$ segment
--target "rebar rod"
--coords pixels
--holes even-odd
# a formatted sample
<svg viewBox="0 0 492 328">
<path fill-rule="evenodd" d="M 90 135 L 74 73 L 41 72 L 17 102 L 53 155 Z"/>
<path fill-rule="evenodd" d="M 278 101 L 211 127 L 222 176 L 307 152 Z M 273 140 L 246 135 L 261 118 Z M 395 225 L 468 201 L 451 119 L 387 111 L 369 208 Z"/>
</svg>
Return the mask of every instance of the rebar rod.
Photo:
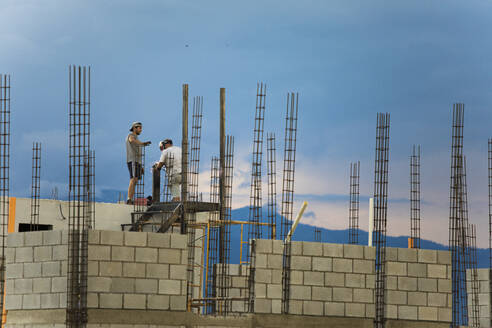
<svg viewBox="0 0 492 328">
<path fill-rule="evenodd" d="M 411 234 L 412 248 L 420 248 L 420 180 L 420 162 L 421 150 L 420 146 L 413 145 L 412 155 L 410 157 L 410 226 Z"/>
<path fill-rule="evenodd" d="M 275 134 L 271 133 L 267 135 L 267 166 L 268 188 L 268 212 L 269 234 L 269 238 L 276 239 L 277 208 L 277 199 L 276 180 L 277 182 L 276 173 L 276 147 Z"/>
<path fill-rule="evenodd" d="M 0 74 L 0 217 L 2 245 L 0 263 L 0 295 L 6 295 L 5 294 L 5 255 L 6 239 L 8 231 L 9 205 L 9 190 L 10 154 L 10 134 L 11 92 L 10 75 L 4 75 Z M 0 297 L 0 312 L 4 314 L 4 296 Z"/>
<path fill-rule="evenodd" d="M 388 189 L 389 139 L 390 113 L 378 113 L 377 118 L 376 147 L 375 162 L 374 191 L 374 221 L 373 240 L 375 240 L 376 253 L 375 270 L 376 275 L 375 288 L 375 313 L 374 328 L 383 328 L 385 324 L 385 282 L 386 274 L 385 270 L 386 260 L 385 256 L 386 252 L 387 207 Z"/>
<path fill-rule="evenodd" d="M 314 230 L 314 241 L 317 242 L 321 242 L 321 230 L 319 228 L 315 227 Z"/>
<path fill-rule="evenodd" d="M 360 161 L 350 164 L 350 186 L 349 209 L 349 244 L 358 244 L 359 230 L 359 198 L 360 182 Z"/>
<path fill-rule="evenodd" d="M 32 172 L 31 195 L 31 211 L 30 230 L 33 231 L 38 230 L 39 224 L 39 213 L 40 207 L 39 203 L 40 191 L 40 180 L 41 158 L 41 143 L 33 142 L 32 155 Z"/>
</svg>

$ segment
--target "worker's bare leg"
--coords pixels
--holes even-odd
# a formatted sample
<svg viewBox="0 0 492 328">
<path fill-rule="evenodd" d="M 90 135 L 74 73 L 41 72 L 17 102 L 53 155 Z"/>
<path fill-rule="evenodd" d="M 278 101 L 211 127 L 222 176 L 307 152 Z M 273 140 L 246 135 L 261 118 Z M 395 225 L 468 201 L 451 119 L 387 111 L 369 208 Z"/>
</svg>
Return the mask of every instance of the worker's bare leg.
<svg viewBox="0 0 492 328">
<path fill-rule="evenodd" d="M 128 189 L 128 198 L 126 199 L 133 200 L 135 189 L 135 187 L 138 181 L 138 178 L 131 178 L 130 181 Z"/>
</svg>

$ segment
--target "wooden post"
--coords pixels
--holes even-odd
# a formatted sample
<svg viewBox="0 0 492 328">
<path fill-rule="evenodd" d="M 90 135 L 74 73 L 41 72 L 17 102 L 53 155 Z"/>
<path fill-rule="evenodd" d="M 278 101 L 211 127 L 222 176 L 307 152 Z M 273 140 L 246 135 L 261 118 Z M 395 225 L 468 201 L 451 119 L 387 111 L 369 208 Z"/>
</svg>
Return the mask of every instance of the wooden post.
<svg viewBox="0 0 492 328">
<path fill-rule="evenodd" d="M 181 187 L 181 201 L 183 204 L 187 201 L 188 171 L 188 84 L 183 84 L 183 97 L 182 120 L 182 158 Z M 181 232 L 182 234 L 186 233 L 186 229 L 185 216 L 186 210 L 183 206 L 183 213 L 181 221 Z"/>
<path fill-rule="evenodd" d="M 160 174 L 160 170 L 159 170 L 155 168 L 152 171 L 153 175 L 152 176 L 153 180 L 152 185 L 152 201 L 153 203 L 157 203 L 160 202 L 160 179 L 161 175 Z"/>
<path fill-rule="evenodd" d="M 225 145 L 225 92 L 225 88 L 220 88 L 220 154 L 219 163 L 220 167 L 219 174 L 219 206 L 220 210 L 219 214 L 220 221 L 222 224 L 220 225 L 219 258 L 219 263 L 224 263 L 224 242 L 225 228 L 223 224 L 225 209 Z"/>
</svg>

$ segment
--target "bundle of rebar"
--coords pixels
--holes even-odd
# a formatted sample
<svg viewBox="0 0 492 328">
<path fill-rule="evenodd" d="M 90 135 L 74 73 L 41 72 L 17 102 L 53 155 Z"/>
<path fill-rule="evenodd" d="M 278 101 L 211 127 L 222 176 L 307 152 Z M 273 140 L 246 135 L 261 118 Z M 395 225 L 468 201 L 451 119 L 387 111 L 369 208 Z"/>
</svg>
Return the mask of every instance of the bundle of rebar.
<svg viewBox="0 0 492 328">
<path fill-rule="evenodd" d="M 31 211 L 30 230 L 34 231 L 38 229 L 39 221 L 39 214 L 40 180 L 41 158 L 41 143 L 33 142 L 32 155 L 32 172 L 31 195 Z"/>
<path fill-rule="evenodd" d="M 411 238 L 411 244 L 412 248 L 420 248 L 420 158 L 421 154 L 420 145 L 416 146 L 414 144 L 412 154 L 410 157 L 410 216 Z"/>
<path fill-rule="evenodd" d="M 373 239 L 375 242 L 376 253 L 375 268 L 376 277 L 375 286 L 375 313 L 374 328 L 384 328 L 385 322 L 385 289 L 386 243 L 388 188 L 389 141 L 390 113 L 378 113 L 377 118 L 376 141 L 375 166 L 374 187 L 374 220 Z"/>
<path fill-rule="evenodd" d="M 1 235 L 2 240 L 1 246 L 2 248 L 0 262 L 0 295 L 6 295 L 5 294 L 5 256 L 6 238 L 8 231 L 9 207 L 9 183 L 10 161 L 10 113 L 11 109 L 10 104 L 10 80 L 10 75 L 4 75 L 0 74 L 0 213 Z M 4 296 L 0 297 L 0 312 L 4 314 Z"/>
<path fill-rule="evenodd" d="M 359 198 L 360 182 L 360 161 L 350 164 L 350 186 L 349 209 L 349 244 L 358 244 L 359 230 Z"/>
<path fill-rule="evenodd" d="M 275 134 L 271 133 L 267 135 L 267 162 L 268 204 L 268 212 L 269 234 L 269 239 L 276 239 L 276 229 L 277 213 L 276 180 L 276 147 Z"/>
</svg>

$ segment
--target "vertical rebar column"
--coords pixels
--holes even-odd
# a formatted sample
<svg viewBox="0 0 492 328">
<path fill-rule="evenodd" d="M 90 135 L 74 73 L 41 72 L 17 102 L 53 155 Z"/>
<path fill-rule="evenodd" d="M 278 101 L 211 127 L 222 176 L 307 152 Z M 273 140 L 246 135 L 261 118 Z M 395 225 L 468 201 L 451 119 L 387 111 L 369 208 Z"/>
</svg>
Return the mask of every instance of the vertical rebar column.
<svg viewBox="0 0 492 328">
<path fill-rule="evenodd" d="M 140 150 L 140 160 L 135 162 L 141 162 L 141 173 L 140 171 L 141 176 L 138 180 L 135 188 L 134 205 L 134 212 L 140 213 L 143 212 L 146 206 L 145 191 L 145 159 L 146 155 L 145 153 L 146 147 L 141 145 Z M 137 221 L 141 214 L 136 218 Z"/>
<path fill-rule="evenodd" d="M 359 208 L 360 172 L 360 161 L 350 164 L 350 186 L 349 209 L 349 244 L 358 244 L 359 228 Z"/>
<path fill-rule="evenodd" d="M 420 248 L 420 164 L 421 150 L 420 146 L 413 145 L 412 155 L 410 157 L 410 216 L 411 238 L 412 248 Z"/>
<path fill-rule="evenodd" d="M 170 183 L 171 173 L 173 172 L 174 162 L 174 156 L 173 154 L 169 154 L 169 158 L 168 163 L 165 168 L 165 173 L 163 187 L 163 201 L 168 203 L 171 199 L 170 187 Z"/>
<path fill-rule="evenodd" d="M 276 239 L 276 230 L 277 212 L 276 179 L 276 147 L 275 134 L 271 133 L 267 135 L 267 166 L 268 188 L 268 212 L 269 234 L 269 239 Z"/>
<path fill-rule="evenodd" d="M 31 213 L 30 230 L 33 231 L 38 230 L 39 220 L 39 212 L 40 204 L 39 206 L 40 188 L 40 180 L 41 158 L 41 143 L 33 142 L 32 155 L 32 173 L 31 196 Z"/>
<path fill-rule="evenodd" d="M 89 192 L 88 200 L 88 204 L 89 229 L 95 229 L 95 216 L 96 212 L 95 211 L 96 208 L 95 195 L 95 151 L 90 149 L 88 159 L 88 170 L 89 168 L 88 175 L 88 194 Z"/>
<path fill-rule="evenodd" d="M 319 228 L 315 227 L 314 230 L 314 241 L 317 242 L 321 242 L 321 230 Z"/>
<path fill-rule="evenodd" d="M 66 327 L 85 327 L 87 322 L 87 265 L 88 231 L 90 220 L 88 216 L 87 205 L 89 199 L 88 186 L 89 178 L 87 169 L 90 145 L 90 76 L 91 72 L 90 67 L 69 66 L 69 124 L 70 128 L 69 143 L 69 214 L 68 222 L 69 226 L 68 253 L 67 294 Z"/>
<path fill-rule="evenodd" d="M 2 245 L 2 252 L 0 260 L 0 296 L 0 313 L 3 313 L 4 309 L 5 281 L 5 254 L 6 238 L 8 231 L 9 205 L 9 182 L 10 160 L 10 98 L 10 75 L 4 75 L 0 74 L 0 217 Z"/>
<path fill-rule="evenodd" d="M 468 224 L 468 234 L 467 232 L 468 241 L 467 243 L 469 247 L 470 267 L 467 269 L 470 274 L 469 280 L 470 282 L 469 286 L 471 287 L 471 304 L 469 311 L 470 315 L 469 326 L 472 327 L 480 327 L 479 316 L 480 309 L 479 302 L 479 291 L 478 268 L 478 263 L 476 243 L 476 224 Z"/>
<path fill-rule="evenodd" d="M 489 212 L 488 210 L 489 216 L 489 268 L 492 272 L 492 139 L 488 139 L 488 206 Z"/>
<path fill-rule="evenodd" d="M 189 193 L 190 197 L 190 201 L 198 202 L 198 188 L 199 168 L 200 154 L 201 134 L 202 124 L 203 102 L 203 97 L 194 97 L 193 102 L 192 127 L 191 147 L 190 170 L 190 191 Z"/>
<path fill-rule="evenodd" d="M 385 267 L 387 215 L 388 181 L 389 143 L 390 113 L 378 113 L 377 118 L 376 148 L 375 161 L 374 194 L 374 222 L 373 239 L 375 242 L 376 251 L 375 270 L 376 275 L 375 288 L 375 315 L 374 328 L 384 328 L 385 322 Z"/>
<path fill-rule="evenodd" d="M 465 316 L 464 319 L 468 324 L 469 317 L 468 304 L 468 294 L 466 280 L 466 270 L 469 269 L 471 270 L 473 266 L 471 243 L 471 230 L 469 222 L 468 212 L 467 189 L 466 162 L 466 156 L 462 156 L 461 162 L 462 166 L 460 173 L 461 185 L 459 200 L 460 204 L 459 209 L 461 214 L 460 217 L 461 223 L 460 246 L 464 255 L 464 259 L 461 271 L 462 278 L 460 285 L 460 295 L 461 297 L 460 301 L 462 314 Z"/>
</svg>

